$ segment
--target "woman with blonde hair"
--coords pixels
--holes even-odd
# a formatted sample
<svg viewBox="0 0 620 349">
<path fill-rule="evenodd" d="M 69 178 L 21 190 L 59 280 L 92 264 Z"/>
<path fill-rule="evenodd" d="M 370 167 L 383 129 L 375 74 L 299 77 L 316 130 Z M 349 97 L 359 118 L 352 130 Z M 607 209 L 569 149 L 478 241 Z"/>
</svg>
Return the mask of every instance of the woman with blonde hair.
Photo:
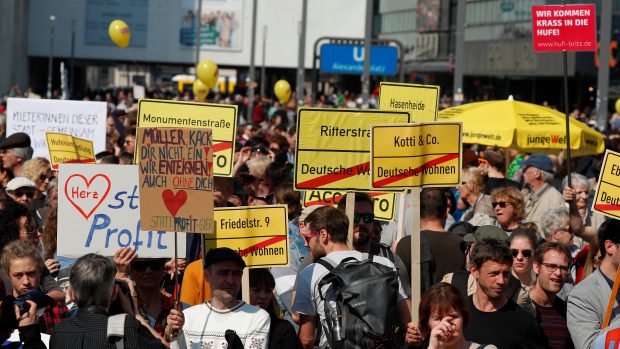
<svg viewBox="0 0 620 349">
<path fill-rule="evenodd" d="M 45 202 L 44 193 L 46 193 L 49 182 L 56 177 L 51 167 L 51 163 L 46 159 L 41 157 L 36 157 L 29 160 L 24 163 L 21 175 L 33 181 L 36 185 L 33 200 L 33 209 L 37 209 L 45 206 Z"/>
</svg>

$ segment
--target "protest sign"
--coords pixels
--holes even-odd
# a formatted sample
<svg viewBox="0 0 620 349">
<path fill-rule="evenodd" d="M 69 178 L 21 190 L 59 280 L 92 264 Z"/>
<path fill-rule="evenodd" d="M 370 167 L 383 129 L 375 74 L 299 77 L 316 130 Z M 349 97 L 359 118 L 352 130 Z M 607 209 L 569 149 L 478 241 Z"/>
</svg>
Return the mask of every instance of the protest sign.
<svg viewBox="0 0 620 349">
<path fill-rule="evenodd" d="M 140 257 L 174 257 L 174 235 L 161 231 L 142 230 L 139 217 L 138 165 L 105 165 L 59 164 L 58 201 L 58 256 L 77 257 L 89 253 L 97 253 L 112 257 L 119 248 L 130 247 L 135 249 Z M 179 245 L 185 246 L 185 234 L 179 234 Z M 180 258 L 184 257 L 186 249 L 180 249 Z"/>
<path fill-rule="evenodd" d="M 46 136 L 49 152 L 49 156 L 52 168 L 58 169 L 58 164 L 63 163 L 95 163 L 95 156 L 92 141 L 87 140 L 74 137 L 69 134 L 48 132 L 47 131 Z"/>
<path fill-rule="evenodd" d="M 46 132 L 64 133 L 92 141 L 95 153 L 105 151 L 106 131 L 106 119 L 107 115 L 105 102 L 95 102 L 37 99 L 9 98 L 7 106 L 7 136 L 19 132 L 27 133 L 31 139 L 31 145 L 34 150 L 33 157 L 47 157 L 49 153 L 46 137 Z"/>
<path fill-rule="evenodd" d="M 534 51 L 538 52 L 561 51 L 595 51 L 597 43 L 596 34 L 596 25 L 595 4 L 574 4 L 570 5 L 548 5 L 532 6 L 532 31 Z"/>
<path fill-rule="evenodd" d="M 213 174 L 217 176 L 232 177 L 234 147 L 236 136 L 237 114 L 237 106 L 222 104 L 214 104 L 148 99 L 140 99 L 139 104 L 137 124 L 140 127 L 208 128 L 213 132 L 213 153 L 214 163 Z M 136 163 L 138 159 L 136 154 Z"/>
<path fill-rule="evenodd" d="M 371 144 L 372 188 L 379 190 L 388 188 L 393 189 L 402 189 L 426 186 L 454 186 L 460 184 L 462 141 L 461 134 L 462 126 L 461 122 L 438 122 L 432 123 L 389 125 L 376 125 L 371 128 Z"/>
<path fill-rule="evenodd" d="M 379 96 L 379 110 L 406 111 L 410 113 L 410 122 L 422 122 L 437 121 L 440 86 L 429 85 L 409 84 L 385 82 L 381 82 Z"/>
<path fill-rule="evenodd" d="M 75 146 L 79 159 L 81 163 L 92 163 L 96 162 L 94 149 L 92 141 L 76 137 L 73 137 L 74 142 Z"/>
<path fill-rule="evenodd" d="M 595 199 L 592 205 L 592 210 L 612 218 L 620 219 L 620 153 L 607 150 L 605 154 L 604 161 L 600 173 L 598 181 L 598 186 Z"/>
<path fill-rule="evenodd" d="M 368 192 L 369 196 L 374 200 L 374 211 L 375 219 L 386 221 L 391 221 L 394 219 L 395 201 L 395 194 L 390 192 Z M 303 203 L 304 207 L 307 207 L 315 205 L 328 206 L 336 206 L 346 196 L 346 192 L 334 191 L 309 190 L 303 192 Z"/>
<path fill-rule="evenodd" d="M 136 155 L 139 159 L 140 177 L 140 216 L 144 228 L 172 232 L 213 233 L 213 150 L 212 133 L 210 129 L 183 128 L 138 128 L 136 136 Z"/>
<path fill-rule="evenodd" d="M 295 155 L 295 190 L 302 190 L 315 189 L 319 190 L 370 191 L 369 183 L 370 177 L 370 158 L 369 154 L 370 138 L 370 125 L 390 123 L 409 123 L 409 114 L 405 112 L 382 111 L 372 110 L 356 110 L 303 108 L 298 111 L 297 122 L 297 145 Z"/>
<path fill-rule="evenodd" d="M 289 265 L 288 230 L 288 209 L 286 205 L 269 205 L 263 206 L 217 208 L 213 211 L 216 227 L 214 235 L 205 235 L 205 248 L 228 247 L 239 253 L 248 267 L 280 267 Z"/>
</svg>

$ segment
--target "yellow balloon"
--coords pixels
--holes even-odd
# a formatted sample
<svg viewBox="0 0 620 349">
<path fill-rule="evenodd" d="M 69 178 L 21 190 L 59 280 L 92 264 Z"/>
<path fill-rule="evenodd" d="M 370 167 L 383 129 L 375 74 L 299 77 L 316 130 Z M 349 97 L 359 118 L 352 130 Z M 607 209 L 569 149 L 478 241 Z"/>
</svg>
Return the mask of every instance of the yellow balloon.
<svg viewBox="0 0 620 349">
<path fill-rule="evenodd" d="M 218 67 L 216 63 L 210 60 L 203 60 L 198 63 L 197 69 L 197 73 L 198 79 L 202 81 L 205 85 L 212 89 L 216 86 L 219 76 L 219 71 Z"/>
<path fill-rule="evenodd" d="M 285 103 L 290 99 L 291 93 L 291 87 L 289 83 L 285 80 L 278 80 L 274 86 L 274 93 L 281 103 Z"/>
<path fill-rule="evenodd" d="M 615 103 L 615 109 L 617 113 L 620 113 L 620 99 L 617 99 Z"/>
<path fill-rule="evenodd" d="M 109 35 L 111 39 L 115 44 L 121 48 L 126 48 L 130 42 L 131 36 L 130 30 L 127 24 L 123 21 L 118 19 L 111 22 L 108 29 Z"/>
<path fill-rule="evenodd" d="M 200 80 L 196 80 L 193 84 L 192 89 L 194 94 L 199 100 L 203 100 L 205 99 L 209 92 L 209 88 Z"/>
</svg>

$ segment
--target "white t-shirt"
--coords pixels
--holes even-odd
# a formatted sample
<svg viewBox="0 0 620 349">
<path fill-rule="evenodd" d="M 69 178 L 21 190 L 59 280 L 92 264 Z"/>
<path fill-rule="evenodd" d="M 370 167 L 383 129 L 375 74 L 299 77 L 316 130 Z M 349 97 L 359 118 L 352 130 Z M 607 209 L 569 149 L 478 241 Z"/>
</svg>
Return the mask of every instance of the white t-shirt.
<svg viewBox="0 0 620 349">
<path fill-rule="evenodd" d="M 318 284 L 329 271 L 323 266 L 317 263 L 313 263 L 304 268 L 298 277 L 295 300 L 293 306 L 293 311 L 306 315 L 318 315 L 323 328 L 321 334 L 320 345 L 326 344 L 327 340 L 325 333 L 328 329 L 325 317 L 324 304 L 318 289 Z M 339 251 L 330 253 L 326 257 L 334 264 L 338 264 L 346 258 L 352 257 L 358 260 L 363 260 L 368 256 L 357 251 Z M 395 269 L 393 263 L 386 258 L 378 256 L 374 256 L 372 261 L 391 267 Z M 329 300 L 335 300 L 334 294 L 328 291 L 329 287 L 327 284 L 322 290 L 325 297 Z M 399 292 L 397 302 L 403 301 L 406 297 L 399 279 Z"/>
<path fill-rule="evenodd" d="M 266 311 L 258 307 L 250 305 L 241 301 L 234 307 L 227 310 L 219 310 L 212 307 L 210 303 L 204 303 L 196 305 L 184 310 L 185 320 L 182 333 L 178 341 L 178 348 L 196 349 L 211 348 L 226 348 L 225 332 L 230 329 L 235 331 L 246 349 L 266 349 L 268 345 L 268 340 L 270 325 L 270 317 Z"/>
</svg>

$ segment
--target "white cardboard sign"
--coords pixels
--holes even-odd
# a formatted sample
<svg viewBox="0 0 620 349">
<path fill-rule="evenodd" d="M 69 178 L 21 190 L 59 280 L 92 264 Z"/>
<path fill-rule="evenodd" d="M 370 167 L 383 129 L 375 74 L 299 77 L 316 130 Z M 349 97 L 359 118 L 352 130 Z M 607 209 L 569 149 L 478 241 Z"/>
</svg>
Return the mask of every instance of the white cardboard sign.
<svg viewBox="0 0 620 349">
<path fill-rule="evenodd" d="M 68 257 L 78 257 L 88 253 L 96 253 L 111 257 L 120 247 L 131 247 L 136 249 L 139 257 L 174 257 L 174 234 L 161 231 L 148 231 L 140 230 L 140 221 L 138 171 L 138 165 L 98 165 L 76 164 L 59 164 L 58 222 L 58 255 Z M 185 258 L 185 233 L 178 233 L 178 258 Z"/>
<path fill-rule="evenodd" d="M 34 156 L 49 158 L 49 153 L 46 138 L 46 132 L 66 133 L 76 137 L 93 141 L 94 152 L 98 153 L 105 150 L 107 109 L 106 111 L 106 102 L 76 101 L 16 98 L 9 98 L 7 106 L 7 127 L 6 132 L 7 136 L 20 132 L 28 134 L 31 139 L 31 145 L 34 150 Z"/>
</svg>

